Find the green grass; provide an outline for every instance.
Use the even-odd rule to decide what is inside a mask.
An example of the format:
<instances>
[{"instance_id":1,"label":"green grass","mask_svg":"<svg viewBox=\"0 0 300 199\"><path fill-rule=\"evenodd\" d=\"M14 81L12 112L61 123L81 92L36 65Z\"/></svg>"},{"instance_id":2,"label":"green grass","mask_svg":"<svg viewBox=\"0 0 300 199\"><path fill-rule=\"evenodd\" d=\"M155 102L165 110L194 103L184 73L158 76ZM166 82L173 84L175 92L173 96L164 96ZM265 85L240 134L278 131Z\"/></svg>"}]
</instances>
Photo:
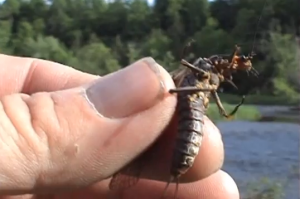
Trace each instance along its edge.
<instances>
[{"instance_id":1,"label":"green grass","mask_svg":"<svg viewBox=\"0 0 300 199\"><path fill-rule=\"evenodd\" d=\"M278 96L260 95L247 95L245 100L245 104L267 105L298 105L300 100L299 96L298 96L293 99L288 99L285 97ZM241 96L229 94L227 94L221 93L223 94L219 94L222 101L222 102L230 104L236 104L240 102L241 98Z\"/></svg>"},{"instance_id":2,"label":"green grass","mask_svg":"<svg viewBox=\"0 0 300 199\"><path fill-rule=\"evenodd\" d=\"M261 116L259 110L254 106L248 105L244 105L240 107L238 111L235 115L233 119L234 120L242 120L255 121L259 120ZM208 117L214 121L227 120L227 119L220 115L217 105L215 103L211 103L209 106L207 113ZM223 105L228 114L229 113L233 110L235 105L231 105L229 104L223 103Z\"/></svg>"},{"instance_id":3,"label":"green grass","mask_svg":"<svg viewBox=\"0 0 300 199\"><path fill-rule=\"evenodd\" d=\"M286 182L282 180L277 180L275 181L270 179L266 177L262 177L261 179L257 179L257 180L253 182L249 182L247 186L248 187L247 194L247 199L283 199L285 195L285 186Z\"/></svg>"}]
</instances>

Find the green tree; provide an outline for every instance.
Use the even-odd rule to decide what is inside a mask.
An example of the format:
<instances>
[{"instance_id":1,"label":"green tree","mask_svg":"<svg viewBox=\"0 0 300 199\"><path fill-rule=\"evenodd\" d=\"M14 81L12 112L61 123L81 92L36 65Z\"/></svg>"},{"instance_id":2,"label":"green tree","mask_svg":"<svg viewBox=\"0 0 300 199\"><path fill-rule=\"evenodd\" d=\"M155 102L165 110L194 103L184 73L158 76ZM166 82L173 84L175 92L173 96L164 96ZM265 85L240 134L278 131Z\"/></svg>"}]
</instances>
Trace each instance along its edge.
<instances>
[{"instance_id":1,"label":"green tree","mask_svg":"<svg viewBox=\"0 0 300 199\"><path fill-rule=\"evenodd\" d=\"M68 64L70 60L72 57L71 53L65 48L63 44L61 44L59 40L51 36L49 36L45 37L40 35L36 39L30 38L27 39L23 45L26 50L24 53L25 56L29 56L42 59L51 60L64 64Z\"/></svg>"},{"instance_id":2,"label":"green tree","mask_svg":"<svg viewBox=\"0 0 300 199\"><path fill-rule=\"evenodd\" d=\"M140 46L142 56L150 56L157 60L160 64L168 69L170 69L174 68L174 60L175 60L170 50L171 41L166 34L164 34L161 30L157 29L159 30L153 30L149 36L144 41L142 46ZM178 58L178 64L179 62L179 56Z\"/></svg>"},{"instance_id":3,"label":"green tree","mask_svg":"<svg viewBox=\"0 0 300 199\"><path fill-rule=\"evenodd\" d=\"M82 47L82 48L75 52L76 57L77 59L76 63L72 64L72 66L81 70L87 72L99 75L103 75L114 71L120 69L120 66L118 62L112 55L111 50L107 47L101 42L97 42L99 43L93 43Z\"/></svg>"},{"instance_id":4,"label":"green tree","mask_svg":"<svg viewBox=\"0 0 300 199\"><path fill-rule=\"evenodd\" d=\"M10 54L11 52L9 51L8 44L9 41L11 36L11 27L12 25L10 21L8 20L0 20L0 28L1 26L0 33L0 53L5 53Z\"/></svg>"},{"instance_id":5,"label":"green tree","mask_svg":"<svg viewBox=\"0 0 300 199\"><path fill-rule=\"evenodd\" d=\"M185 33L184 26L182 19L181 11L183 7L183 0L156 0L154 7L154 12L156 13L154 14L158 16L158 23L160 28L165 31L165 32L170 39L174 41L181 41ZM176 42L171 43L169 47L175 50L173 52L179 51L182 45L182 44Z\"/></svg>"},{"instance_id":6,"label":"green tree","mask_svg":"<svg viewBox=\"0 0 300 199\"><path fill-rule=\"evenodd\" d=\"M269 47L270 51L270 55L268 59L273 61L274 65L272 66L275 68L274 75L272 82L274 86L274 95L280 95L285 96L288 98L297 98L299 89L299 79L298 81L299 75L299 47L296 41L294 36L289 34L282 34L279 32L271 32L270 35L271 39Z\"/></svg>"},{"instance_id":7,"label":"green tree","mask_svg":"<svg viewBox=\"0 0 300 199\"><path fill-rule=\"evenodd\" d=\"M188 37L192 36L195 32L200 31L205 25L209 16L210 16L209 3L207 0L184 0L182 6L180 10L180 13L182 20L184 28L184 34L187 38Z\"/></svg>"},{"instance_id":8,"label":"green tree","mask_svg":"<svg viewBox=\"0 0 300 199\"><path fill-rule=\"evenodd\" d=\"M17 32L13 35L12 36L12 45L14 52L15 53L19 55L25 55L27 54L27 50L25 44L27 39L31 38L34 34L34 31L32 26L29 22L25 21L20 21L18 26L17 27Z\"/></svg>"},{"instance_id":9,"label":"green tree","mask_svg":"<svg viewBox=\"0 0 300 199\"><path fill-rule=\"evenodd\" d=\"M216 20L212 18L208 18L208 20L205 27L203 27L201 31L196 32L193 38L197 41L194 45L195 52L201 56L209 56L213 54L221 54L218 52L229 53L229 54L233 51L234 47L234 43L233 39L230 34L219 28L218 29L218 24Z\"/></svg>"},{"instance_id":10,"label":"green tree","mask_svg":"<svg viewBox=\"0 0 300 199\"><path fill-rule=\"evenodd\" d=\"M136 40L138 41L142 39L145 34L146 33L151 31L152 20L151 15L151 10L149 6L148 5L147 0L130 0L127 5L129 6L127 17L127 25L125 28L124 38L127 40Z\"/></svg>"}]
</instances>

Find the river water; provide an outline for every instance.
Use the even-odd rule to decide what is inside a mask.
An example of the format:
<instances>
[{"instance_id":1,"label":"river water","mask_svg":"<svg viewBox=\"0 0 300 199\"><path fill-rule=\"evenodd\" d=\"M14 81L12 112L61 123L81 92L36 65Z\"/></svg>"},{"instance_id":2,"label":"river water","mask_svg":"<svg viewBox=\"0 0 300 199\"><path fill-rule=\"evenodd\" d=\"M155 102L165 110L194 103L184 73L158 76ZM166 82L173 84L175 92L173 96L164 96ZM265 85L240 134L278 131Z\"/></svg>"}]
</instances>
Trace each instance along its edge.
<instances>
[{"instance_id":1,"label":"river water","mask_svg":"<svg viewBox=\"0 0 300 199\"><path fill-rule=\"evenodd\" d=\"M287 199L299 199L299 175L294 174L299 171L299 152L300 124L268 122L230 121L232 122L220 122L216 124L220 129L223 137L226 155L225 163L223 169L233 177L238 186L242 196L245 196L247 190L249 190L248 182L256 182L263 177L267 177L271 181L280 183L283 185L285 197Z\"/></svg>"}]
</instances>

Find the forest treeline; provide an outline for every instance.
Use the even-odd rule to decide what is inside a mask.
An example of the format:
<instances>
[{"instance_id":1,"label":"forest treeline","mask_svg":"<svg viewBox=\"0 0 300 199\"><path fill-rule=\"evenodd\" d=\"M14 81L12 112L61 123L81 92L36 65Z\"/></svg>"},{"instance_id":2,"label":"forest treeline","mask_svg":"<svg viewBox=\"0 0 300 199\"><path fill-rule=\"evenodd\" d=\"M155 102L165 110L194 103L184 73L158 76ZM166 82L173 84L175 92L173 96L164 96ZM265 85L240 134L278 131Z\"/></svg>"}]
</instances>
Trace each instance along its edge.
<instances>
[{"instance_id":1,"label":"forest treeline","mask_svg":"<svg viewBox=\"0 0 300 199\"><path fill-rule=\"evenodd\" d=\"M116 0L112 1L98 0L6 0L0 6L0 53L41 58L66 64L86 72L102 75L119 69L144 56L152 56L169 71L178 67L183 46L192 38L196 41L191 48L189 57L231 53L235 44L239 44L242 48L243 53L248 54L253 48L257 55L253 63L255 67L261 74L260 78L248 77L246 73L235 73L234 80L239 86L241 92L252 92L270 95L283 95L291 98L298 95L299 89L299 46L296 41L300 28L300 20L298 10L300 6L299 0L217 0L213 1L201 0L156 0L154 5L149 6L146 0ZM225 91L234 92L228 86L224 85ZM260 23L257 22L261 15ZM260 89L251 89L256 87Z\"/></svg>"}]
</instances>

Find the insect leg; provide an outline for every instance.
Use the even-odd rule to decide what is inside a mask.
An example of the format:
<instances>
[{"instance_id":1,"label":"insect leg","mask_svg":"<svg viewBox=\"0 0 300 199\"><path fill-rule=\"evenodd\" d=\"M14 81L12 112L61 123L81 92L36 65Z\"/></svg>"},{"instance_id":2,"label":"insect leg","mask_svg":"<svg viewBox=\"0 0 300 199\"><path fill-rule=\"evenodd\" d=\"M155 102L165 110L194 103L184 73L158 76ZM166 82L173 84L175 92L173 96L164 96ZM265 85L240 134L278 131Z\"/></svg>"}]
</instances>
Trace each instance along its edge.
<instances>
[{"instance_id":1,"label":"insect leg","mask_svg":"<svg viewBox=\"0 0 300 199\"><path fill-rule=\"evenodd\" d=\"M175 186L176 184L175 191L173 197L173 199L177 199L176 198L179 188L179 178L177 177L171 176L165 187L162 195L161 195L160 199L165 199L166 197L165 197L167 190L168 189L171 182L175 181ZM167 199L168 198L170 197L167 197Z\"/></svg>"},{"instance_id":2,"label":"insect leg","mask_svg":"<svg viewBox=\"0 0 300 199\"><path fill-rule=\"evenodd\" d=\"M237 105L235 107L231 113L229 114L227 114L225 109L224 108L218 95L216 91L213 91L212 94L213 98L214 98L219 109L220 113L221 114L225 117L227 118L231 118L238 110L239 107L244 103L245 97L246 96L243 96L241 102Z\"/></svg>"},{"instance_id":3,"label":"insect leg","mask_svg":"<svg viewBox=\"0 0 300 199\"><path fill-rule=\"evenodd\" d=\"M225 82L227 82L233 86L237 91L238 89L238 88L231 79L227 78L226 77Z\"/></svg>"},{"instance_id":4,"label":"insect leg","mask_svg":"<svg viewBox=\"0 0 300 199\"><path fill-rule=\"evenodd\" d=\"M230 61L231 59L231 62L229 66L230 68L233 67L235 59L235 57L240 49L238 45L237 46L236 44L235 49L232 55L231 56Z\"/></svg>"},{"instance_id":5,"label":"insect leg","mask_svg":"<svg viewBox=\"0 0 300 199\"><path fill-rule=\"evenodd\" d=\"M194 72L199 73L204 75L202 76L207 76L210 74L202 69L196 67L190 63L183 59L182 58L181 63L184 67L185 66L190 69Z\"/></svg>"},{"instance_id":6,"label":"insect leg","mask_svg":"<svg viewBox=\"0 0 300 199\"><path fill-rule=\"evenodd\" d=\"M206 88L190 87L180 87L182 88L171 89L170 88L169 93L175 93L186 92L193 93L202 91L203 92L208 92L213 91L216 89L214 88Z\"/></svg>"},{"instance_id":7,"label":"insect leg","mask_svg":"<svg viewBox=\"0 0 300 199\"><path fill-rule=\"evenodd\" d=\"M177 194L179 189L179 178L177 178L175 184L176 182L176 185L174 195L174 199L176 199Z\"/></svg>"},{"instance_id":8,"label":"insect leg","mask_svg":"<svg viewBox=\"0 0 300 199\"><path fill-rule=\"evenodd\" d=\"M258 77L259 76L259 72L254 68L252 67L250 71L255 77Z\"/></svg>"},{"instance_id":9,"label":"insect leg","mask_svg":"<svg viewBox=\"0 0 300 199\"><path fill-rule=\"evenodd\" d=\"M257 78L258 78L258 74L252 70L250 70L250 73L256 77Z\"/></svg>"}]
</instances>

